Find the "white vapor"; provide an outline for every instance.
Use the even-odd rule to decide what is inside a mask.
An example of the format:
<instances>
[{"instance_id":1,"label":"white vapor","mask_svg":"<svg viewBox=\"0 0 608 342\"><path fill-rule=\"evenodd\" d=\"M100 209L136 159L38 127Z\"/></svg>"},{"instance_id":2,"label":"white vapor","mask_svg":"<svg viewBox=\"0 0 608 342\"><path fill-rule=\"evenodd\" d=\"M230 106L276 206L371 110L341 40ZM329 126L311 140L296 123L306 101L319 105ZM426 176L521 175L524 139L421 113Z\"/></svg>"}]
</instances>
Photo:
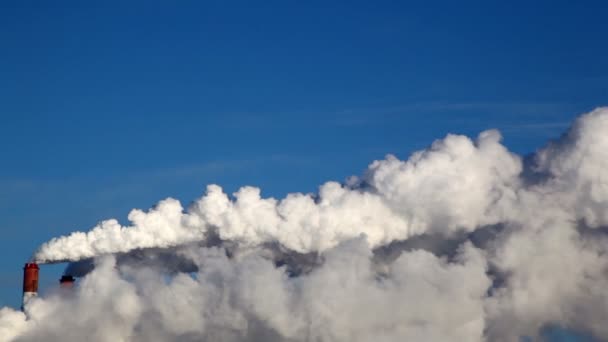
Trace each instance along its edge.
<instances>
[{"instance_id":1,"label":"white vapor","mask_svg":"<svg viewBox=\"0 0 608 342\"><path fill-rule=\"evenodd\" d=\"M578 118L563 136L525 159L507 150L497 130L484 131L474 141L462 135L449 135L403 161L393 156L372 163L361 177L352 177L344 184L329 182L322 185L317 195L293 193L283 199L261 198L259 188L243 187L230 198L218 185L208 185L206 193L185 211L177 200L165 199L148 211L134 210L129 214L130 225L123 227L115 220L104 221L86 233L78 232L43 243L33 257L38 263L95 259L95 266L71 293L55 292L29 302L24 314L9 308L0 309L0 341L294 341L518 341L521 336L537 337L548 324L578 330L608 340L608 189L608 108L600 108Z\"/></svg>"},{"instance_id":2,"label":"white vapor","mask_svg":"<svg viewBox=\"0 0 608 342\"><path fill-rule=\"evenodd\" d=\"M450 135L433 143L430 149L416 153L407 161L400 161L392 156L372 163L362 179L351 179L349 186L330 181L320 187L318 197L308 194L294 193L281 200L260 197L260 189L246 186L235 193L232 201L217 184L208 186L206 194L196 201L186 213L176 199L165 199L147 212L135 209L128 216L132 226L121 227L116 220L104 221L87 233L77 232L67 236L54 239L42 245L34 257L37 262L72 261L104 254L123 252L141 248L170 247L205 239L207 231L216 230L222 240L228 240L251 246L269 242L277 242L291 250L302 253L322 251L365 233L369 245L375 247L428 232L439 232L447 234L463 229L471 231L480 226L502 222L505 204L514 196L514 189L518 186L521 161L500 144L500 134L493 130L481 133L475 143L464 136ZM361 187L359 182L365 182L366 188Z\"/></svg>"}]
</instances>

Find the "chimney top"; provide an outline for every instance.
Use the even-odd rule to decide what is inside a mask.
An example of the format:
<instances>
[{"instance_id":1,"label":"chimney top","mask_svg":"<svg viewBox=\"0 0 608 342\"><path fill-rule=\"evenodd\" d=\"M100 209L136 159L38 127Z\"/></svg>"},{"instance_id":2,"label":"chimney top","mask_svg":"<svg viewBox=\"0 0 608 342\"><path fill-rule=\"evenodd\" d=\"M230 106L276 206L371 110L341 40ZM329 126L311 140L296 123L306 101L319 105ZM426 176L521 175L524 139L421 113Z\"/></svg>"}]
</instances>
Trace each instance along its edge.
<instances>
[{"instance_id":1,"label":"chimney top","mask_svg":"<svg viewBox=\"0 0 608 342\"><path fill-rule=\"evenodd\" d=\"M75 280L73 276L69 275L63 275L60 280L61 283L68 282L74 282Z\"/></svg>"}]
</instances>

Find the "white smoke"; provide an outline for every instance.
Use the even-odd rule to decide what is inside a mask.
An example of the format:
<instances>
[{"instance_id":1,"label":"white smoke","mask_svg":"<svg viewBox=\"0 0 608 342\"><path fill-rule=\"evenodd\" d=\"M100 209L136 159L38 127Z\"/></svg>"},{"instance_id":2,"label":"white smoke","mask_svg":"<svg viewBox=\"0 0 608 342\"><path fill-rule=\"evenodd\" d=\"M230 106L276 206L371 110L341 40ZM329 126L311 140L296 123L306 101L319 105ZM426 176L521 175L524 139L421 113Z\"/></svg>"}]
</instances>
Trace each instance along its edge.
<instances>
[{"instance_id":1,"label":"white smoke","mask_svg":"<svg viewBox=\"0 0 608 342\"><path fill-rule=\"evenodd\" d=\"M416 153L406 162L389 155L385 160L372 163L362 180L368 186L364 188L353 178L349 186L330 181L320 187L318 197L302 193L289 194L285 199L261 198L259 188L244 187L235 193L232 201L217 184L208 186L206 193L185 213L179 201L172 199L163 200L147 213L136 209L128 215L132 226L121 227L116 220L104 221L87 233L78 232L46 242L33 257L37 262L72 261L104 254L127 252L135 249L157 247L170 247L202 240L210 230L216 230L221 239L252 246L268 242L277 242L288 249L302 253L322 251L365 233L369 245L376 247L424 233L437 232L448 234L464 229L471 231L482 225L498 223L505 219L504 212L518 186L521 161L500 144L500 134L495 130L482 132L475 143L464 136L450 135L433 143L430 149Z\"/></svg>"},{"instance_id":2,"label":"white smoke","mask_svg":"<svg viewBox=\"0 0 608 342\"><path fill-rule=\"evenodd\" d=\"M330 181L320 187L318 195L292 194L283 199L261 198L258 188L243 187L231 199L217 185L208 186L206 194L185 211L177 200L166 199L147 212L134 210L129 214L130 226L121 227L116 220L105 221L86 233L78 232L46 242L33 257L40 262L73 261L94 258L96 265L71 293L56 292L29 302L25 314L8 308L0 309L0 341L247 341L518 341L521 336L537 337L544 326L555 325L583 331L608 340L608 229L608 109L599 109L578 118L566 134L525 160L504 148L497 130L482 132L474 142L465 136L449 135L403 161L392 156L372 163L362 177L349 179L344 185Z\"/></svg>"},{"instance_id":3,"label":"white smoke","mask_svg":"<svg viewBox=\"0 0 608 342\"><path fill-rule=\"evenodd\" d=\"M76 292L68 296L58 294L42 299L36 298L27 306L28 320L21 316L19 323L26 327L15 341L151 341L304 341L391 341L404 340L451 341L478 341L482 339L484 326L483 299L490 283L481 251L469 245L463 245L455 261L450 263L424 251L414 251L403 254L391 264L389 275L381 278L373 271L370 248L362 238L342 243L326 254L324 264L310 273L296 277L289 277L271 261L254 252L231 260L218 248L192 250L187 253L199 263L200 270L195 277L182 273L168 281L159 274L146 269L123 267L115 268L114 257L101 258L96 268L84 278Z\"/></svg>"}]
</instances>

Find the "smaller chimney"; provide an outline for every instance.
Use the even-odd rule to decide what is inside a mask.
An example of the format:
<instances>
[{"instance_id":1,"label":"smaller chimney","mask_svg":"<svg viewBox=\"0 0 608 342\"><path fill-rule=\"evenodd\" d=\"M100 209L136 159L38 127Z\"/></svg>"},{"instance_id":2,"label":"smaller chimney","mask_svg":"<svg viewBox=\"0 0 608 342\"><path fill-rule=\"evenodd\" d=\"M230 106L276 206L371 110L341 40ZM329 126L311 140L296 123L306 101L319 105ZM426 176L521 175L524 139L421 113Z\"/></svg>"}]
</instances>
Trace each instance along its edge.
<instances>
[{"instance_id":1,"label":"smaller chimney","mask_svg":"<svg viewBox=\"0 0 608 342\"><path fill-rule=\"evenodd\" d=\"M69 289L73 288L75 280L73 276L69 275L63 275L59 281L60 285L60 288L65 289Z\"/></svg>"},{"instance_id":2,"label":"smaller chimney","mask_svg":"<svg viewBox=\"0 0 608 342\"><path fill-rule=\"evenodd\" d=\"M24 267L23 290L23 295L22 310L26 304L29 300L37 295L38 290L39 270L39 266L35 263L26 263Z\"/></svg>"}]
</instances>

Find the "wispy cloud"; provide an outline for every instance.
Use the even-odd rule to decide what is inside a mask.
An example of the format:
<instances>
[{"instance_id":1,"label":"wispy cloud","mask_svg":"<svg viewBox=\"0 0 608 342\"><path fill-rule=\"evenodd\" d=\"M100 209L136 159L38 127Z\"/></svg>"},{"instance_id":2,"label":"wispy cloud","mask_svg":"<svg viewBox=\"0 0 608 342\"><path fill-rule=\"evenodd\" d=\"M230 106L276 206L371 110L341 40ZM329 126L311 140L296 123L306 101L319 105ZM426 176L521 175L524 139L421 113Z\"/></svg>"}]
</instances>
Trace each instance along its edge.
<instances>
[{"instance_id":1,"label":"wispy cloud","mask_svg":"<svg viewBox=\"0 0 608 342\"><path fill-rule=\"evenodd\" d=\"M560 117L560 122L568 122L576 113L584 111L579 108L575 108L572 104L560 102L506 101L461 101L457 102L443 101L424 101L399 104L391 104L372 106L357 106L338 108L288 108L278 111L266 112L232 113L224 114L224 123L232 126L262 129L262 130L298 127L321 126L342 128L383 125L400 123L405 119L415 120L419 122L430 121L447 125L459 125L468 124L477 126L481 123L486 127L489 123L494 127L531 125L526 129L542 128L539 126L552 123L556 117ZM567 119L563 116L568 114Z\"/></svg>"},{"instance_id":2,"label":"wispy cloud","mask_svg":"<svg viewBox=\"0 0 608 342\"><path fill-rule=\"evenodd\" d=\"M222 175L245 173L270 167L285 166L296 168L309 167L319 161L313 157L308 156L277 154L211 161L195 164L179 165L163 168L155 168L129 171L128 173L113 174L98 178L84 177L57 179L0 179L0 212L15 210L23 208L23 204L27 203L26 207L33 207L46 208L47 201L60 198L64 201L70 202L69 198L79 198L86 197L90 203L104 203L118 200L122 201L134 194L139 194L167 188L167 185L186 184L199 184L203 192L205 184L216 181Z\"/></svg>"},{"instance_id":3,"label":"wispy cloud","mask_svg":"<svg viewBox=\"0 0 608 342\"><path fill-rule=\"evenodd\" d=\"M568 128L571 122L561 121L559 122L547 122L529 123L525 123L509 125L502 126L501 129L503 131L530 130L546 130L563 129Z\"/></svg>"},{"instance_id":4,"label":"wispy cloud","mask_svg":"<svg viewBox=\"0 0 608 342\"><path fill-rule=\"evenodd\" d=\"M519 117L531 115L538 117L546 117L556 113L564 112L567 108L571 112L570 106L562 103L542 102L444 102L422 102L391 106L387 106L356 108L349 108L336 112L331 117L332 123L339 126L346 126L380 124L390 123L406 115L429 115L446 114L441 120L446 123L455 122L461 123L468 119L475 123L479 123L479 119L485 116L490 117L498 115L512 117ZM462 115L458 117L448 116L456 114Z\"/></svg>"},{"instance_id":5,"label":"wispy cloud","mask_svg":"<svg viewBox=\"0 0 608 342\"><path fill-rule=\"evenodd\" d=\"M450 127L455 130L483 129L496 128L504 132L545 132L553 134L568 127L573 115L578 111L570 104L555 102L438 102L414 103L396 106L357 108L346 109L329 116L332 125L340 127L357 127L402 124L405 119L415 120L419 124L431 124L446 127ZM454 133L463 133L458 131Z\"/></svg>"}]
</instances>

